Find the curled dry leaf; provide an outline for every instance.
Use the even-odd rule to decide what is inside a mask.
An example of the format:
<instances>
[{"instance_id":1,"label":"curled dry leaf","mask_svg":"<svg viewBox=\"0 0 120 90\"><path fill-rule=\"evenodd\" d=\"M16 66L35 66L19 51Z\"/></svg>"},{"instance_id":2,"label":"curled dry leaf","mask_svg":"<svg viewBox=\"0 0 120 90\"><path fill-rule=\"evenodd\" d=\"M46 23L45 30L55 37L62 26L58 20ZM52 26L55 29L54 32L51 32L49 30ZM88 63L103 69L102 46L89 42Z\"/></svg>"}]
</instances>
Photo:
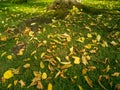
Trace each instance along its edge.
<instances>
[{"instance_id":1,"label":"curled dry leaf","mask_svg":"<svg viewBox=\"0 0 120 90\"><path fill-rule=\"evenodd\" d=\"M1 54L1 58L2 57L8 52L4 52Z\"/></svg>"},{"instance_id":2,"label":"curled dry leaf","mask_svg":"<svg viewBox=\"0 0 120 90\"><path fill-rule=\"evenodd\" d=\"M7 89L11 89L10 88L12 85L12 83L10 83L9 85L8 83Z\"/></svg>"},{"instance_id":3,"label":"curled dry leaf","mask_svg":"<svg viewBox=\"0 0 120 90\"><path fill-rule=\"evenodd\" d=\"M74 60L74 64L80 64L80 58L76 56L72 56L72 57Z\"/></svg>"},{"instance_id":4,"label":"curled dry leaf","mask_svg":"<svg viewBox=\"0 0 120 90\"><path fill-rule=\"evenodd\" d=\"M22 50L21 48L17 54L18 55L20 56L23 55L24 51L24 48L22 48Z\"/></svg>"},{"instance_id":5,"label":"curled dry leaf","mask_svg":"<svg viewBox=\"0 0 120 90\"><path fill-rule=\"evenodd\" d=\"M23 87L25 86L25 82L22 80L19 81L19 82L22 88Z\"/></svg>"},{"instance_id":6,"label":"curled dry leaf","mask_svg":"<svg viewBox=\"0 0 120 90\"><path fill-rule=\"evenodd\" d=\"M83 68L85 69L82 69L82 73L84 76L87 72L87 68Z\"/></svg>"},{"instance_id":7,"label":"curled dry leaf","mask_svg":"<svg viewBox=\"0 0 120 90\"><path fill-rule=\"evenodd\" d=\"M116 73L111 74L111 76L116 77L120 76L120 73L118 72L114 72Z\"/></svg>"},{"instance_id":8,"label":"curled dry leaf","mask_svg":"<svg viewBox=\"0 0 120 90\"><path fill-rule=\"evenodd\" d=\"M118 45L119 44L114 41L111 41L113 42L109 42L114 46Z\"/></svg>"},{"instance_id":9,"label":"curled dry leaf","mask_svg":"<svg viewBox=\"0 0 120 90\"><path fill-rule=\"evenodd\" d=\"M62 69L66 69L71 67L73 65L71 64L66 64L60 67Z\"/></svg>"},{"instance_id":10,"label":"curled dry leaf","mask_svg":"<svg viewBox=\"0 0 120 90\"><path fill-rule=\"evenodd\" d=\"M82 58L82 63L85 65L89 64L88 63L86 56L83 55Z\"/></svg>"},{"instance_id":11,"label":"curled dry leaf","mask_svg":"<svg viewBox=\"0 0 120 90\"><path fill-rule=\"evenodd\" d=\"M91 88L93 88L93 84L91 80L88 76L84 76L85 79L88 84Z\"/></svg>"}]
</instances>

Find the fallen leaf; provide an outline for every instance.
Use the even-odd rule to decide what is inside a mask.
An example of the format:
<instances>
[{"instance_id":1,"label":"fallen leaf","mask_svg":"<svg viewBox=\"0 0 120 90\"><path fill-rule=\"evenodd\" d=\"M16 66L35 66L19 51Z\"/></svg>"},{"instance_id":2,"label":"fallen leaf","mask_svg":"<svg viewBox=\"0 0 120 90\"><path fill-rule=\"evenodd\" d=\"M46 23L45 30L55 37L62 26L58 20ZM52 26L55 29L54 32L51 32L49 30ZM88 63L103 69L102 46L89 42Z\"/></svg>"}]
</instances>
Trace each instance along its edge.
<instances>
[{"instance_id":1,"label":"fallen leaf","mask_svg":"<svg viewBox=\"0 0 120 90\"><path fill-rule=\"evenodd\" d=\"M92 45L90 44L86 44L88 45L85 45L86 50L87 49L91 49Z\"/></svg>"},{"instance_id":2,"label":"fallen leaf","mask_svg":"<svg viewBox=\"0 0 120 90\"><path fill-rule=\"evenodd\" d=\"M62 69L66 69L72 66L72 64L66 64L60 67Z\"/></svg>"},{"instance_id":3,"label":"fallen leaf","mask_svg":"<svg viewBox=\"0 0 120 90\"><path fill-rule=\"evenodd\" d=\"M119 44L114 41L111 41L113 42L109 42L114 46L118 45Z\"/></svg>"},{"instance_id":4,"label":"fallen leaf","mask_svg":"<svg viewBox=\"0 0 120 90\"><path fill-rule=\"evenodd\" d=\"M46 79L47 78L47 74L44 72L42 75L42 79Z\"/></svg>"},{"instance_id":5,"label":"fallen leaf","mask_svg":"<svg viewBox=\"0 0 120 90\"><path fill-rule=\"evenodd\" d=\"M88 66L88 71L92 71L96 69L96 67L94 66Z\"/></svg>"},{"instance_id":6,"label":"fallen leaf","mask_svg":"<svg viewBox=\"0 0 120 90\"><path fill-rule=\"evenodd\" d=\"M14 75L12 72L12 70L7 70L4 74L3 76L5 79L9 79L13 77Z\"/></svg>"},{"instance_id":7,"label":"fallen leaf","mask_svg":"<svg viewBox=\"0 0 120 90\"><path fill-rule=\"evenodd\" d=\"M84 37L79 37L76 41L83 43L84 43L85 39Z\"/></svg>"},{"instance_id":8,"label":"fallen leaf","mask_svg":"<svg viewBox=\"0 0 120 90\"><path fill-rule=\"evenodd\" d=\"M40 64L40 68L43 69L45 66L43 62L41 60Z\"/></svg>"},{"instance_id":9,"label":"fallen leaf","mask_svg":"<svg viewBox=\"0 0 120 90\"><path fill-rule=\"evenodd\" d=\"M88 76L84 76L85 79L88 84L91 88L93 88L93 84L91 80Z\"/></svg>"},{"instance_id":10,"label":"fallen leaf","mask_svg":"<svg viewBox=\"0 0 120 90\"><path fill-rule=\"evenodd\" d=\"M116 84L115 86L115 90L120 90L120 84Z\"/></svg>"},{"instance_id":11,"label":"fallen leaf","mask_svg":"<svg viewBox=\"0 0 120 90\"><path fill-rule=\"evenodd\" d=\"M108 47L108 45L106 41L103 41L103 43L101 43L102 47Z\"/></svg>"},{"instance_id":12,"label":"fallen leaf","mask_svg":"<svg viewBox=\"0 0 120 90\"><path fill-rule=\"evenodd\" d=\"M98 34L96 38L98 42L99 41L101 40L101 36L99 35Z\"/></svg>"},{"instance_id":13,"label":"fallen leaf","mask_svg":"<svg viewBox=\"0 0 120 90\"><path fill-rule=\"evenodd\" d=\"M59 62L62 64L71 64L71 62Z\"/></svg>"},{"instance_id":14,"label":"fallen leaf","mask_svg":"<svg viewBox=\"0 0 120 90\"><path fill-rule=\"evenodd\" d=\"M83 55L82 58L82 63L85 65L89 64L88 63L86 56Z\"/></svg>"},{"instance_id":15,"label":"fallen leaf","mask_svg":"<svg viewBox=\"0 0 120 90\"><path fill-rule=\"evenodd\" d=\"M79 90L83 90L82 86L78 85Z\"/></svg>"},{"instance_id":16,"label":"fallen leaf","mask_svg":"<svg viewBox=\"0 0 120 90\"><path fill-rule=\"evenodd\" d=\"M8 52L4 52L1 54L1 58L2 57Z\"/></svg>"},{"instance_id":17,"label":"fallen leaf","mask_svg":"<svg viewBox=\"0 0 120 90\"><path fill-rule=\"evenodd\" d=\"M8 83L7 89L10 89L11 85L12 86L11 82L9 85Z\"/></svg>"},{"instance_id":18,"label":"fallen leaf","mask_svg":"<svg viewBox=\"0 0 120 90\"><path fill-rule=\"evenodd\" d=\"M89 32L87 35L88 38L92 38L92 36Z\"/></svg>"},{"instance_id":19,"label":"fallen leaf","mask_svg":"<svg viewBox=\"0 0 120 90\"><path fill-rule=\"evenodd\" d=\"M30 64L28 63L22 66L25 68L30 68Z\"/></svg>"},{"instance_id":20,"label":"fallen leaf","mask_svg":"<svg viewBox=\"0 0 120 90\"><path fill-rule=\"evenodd\" d=\"M17 54L18 55L20 56L23 55L24 49L22 47L22 50L21 48Z\"/></svg>"},{"instance_id":21,"label":"fallen leaf","mask_svg":"<svg viewBox=\"0 0 120 90\"><path fill-rule=\"evenodd\" d=\"M12 58L12 55L8 55L7 58L9 60L13 59Z\"/></svg>"},{"instance_id":22,"label":"fallen leaf","mask_svg":"<svg viewBox=\"0 0 120 90\"><path fill-rule=\"evenodd\" d=\"M14 80L14 85L15 87L18 82L18 80Z\"/></svg>"},{"instance_id":23,"label":"fallen leaf","mask_svg":"<svg viewBox=\"0 0 120 90\"><path fill-rule=\"evenodd\" d=\"M22 88L23 87L25 86L25 82L22 80L19 81L19 82Z\"/></svg>"},{"instance_id":24,"label":"fallen leaf","mask_svg":"<svg viewBox=\"0 0 120 90\"><path fill-rule=\"evenodd\" d=\"M0 38L1 41L6 41L7 39L7 37L3 35L1 35Z\"/></svg>"},{"instance_id":25,"label":"fallen leaf","mask_svg":"<svg viewBox=\"0 0 120 90\"><path fill-rule=\"evenodd\" d=\"M38 80L37 89L43 89L44 88L40 80L39 82Z\"/></svg>"},{"instance_id":26,"label":"fallen leaf","mask_svg":"<svg viewBox=\"0 0 120 90\"><path fill-rule=\"evenodd\" d=\"M87 72L87 68L83 68L85 69L82 69L82 75L85 75Z\"/></svg>"},{"instance_id":27,"label":"fallen leaf","mask_svg":"<svg viewBox=\"0 0 120 90\"><path fill-rule=\"evenodd\" d=\"M118 72L114 72L116 73L111 74L111 76L116 77L120 76L120 73Z\"/></svg>"},{"instance_id":28,"label":"fallen leaf","mask_svg":"<svg viewBox=\"0 0 120 90\"><path fill-rule=\"evenodd\" d=\"M74 60L74 64L80 64L80 58L76 56L72 56L72 57Z\"/></svg>"},{"instance_id":29,"label":"fallen leaf","mask_svg":"<svg viewBox=\"0 0 120 90\"><path fill-rule=\"evenodd\" d=\"M44 51L41 55L41 58L43 58L46 53Z\"/></svg>"},{"instance_id":30,"label":"fallen leaf","mask_svg":"<svg viewBox=\"0 0 120 90\"><path fill-rule=\"evenodd\" d=\"M29 36L32 36L30 37L34 36L34 32L32 31L30 31L29 34Z\"/></svg>"},{"instance_id":31,"label":"fallen leaf","mask_svg":"<svg viewBox=\"0 0 120 90\"><path fill-rule=\"evenodd\" d=\"M60 57L56 57L56 58L60 63L61 61Z\"/></svg>"},{"instance_id":32,"label":"fallen leaf","mask_svg":"<svg viewBox=\"0 0 120 90\"><path fill-rule=\"evenodd\" d=\"M48 85L48 89L46 90L53 90L52 87L53 89L52 83L49 83Z\"/></svg>"}]
</instances>

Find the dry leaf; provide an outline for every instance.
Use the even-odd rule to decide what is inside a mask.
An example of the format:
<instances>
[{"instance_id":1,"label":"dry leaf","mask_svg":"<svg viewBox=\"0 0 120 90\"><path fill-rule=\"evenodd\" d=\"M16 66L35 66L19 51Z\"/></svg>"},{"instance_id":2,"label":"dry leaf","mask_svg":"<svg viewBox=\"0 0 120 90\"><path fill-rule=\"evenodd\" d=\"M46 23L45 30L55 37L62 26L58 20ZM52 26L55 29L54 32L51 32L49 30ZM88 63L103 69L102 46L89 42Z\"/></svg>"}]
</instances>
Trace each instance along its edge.
<instances>
[{"instance_id":1,"label":"dry leaf","mask_svg":"<svg viewBox=\"0 0 120 90\"><path fill-rule=\"evenodd\" d=\"M82 63L85 65L89 64L88 63L86 56L83 55L82 58Z\"/></svg>"},{"instance_id":2,"label":"dry leaf","mask_svg":"<svg viewBox=\"0 0 120 90\"><path fill-rule=\"evenodd\" d=\"M7 87L7 89L10 89L11 85L12 86L11 82Z\"/></svg>"},{"instance_id":3,"label":"dry leaf","mask_svg":"<svg viewBox=\"0 0 120 90\"><path fill-rule=\"evenodd\" d=\"M91 88L93 88L93 84L91 80L88 76L84 76L85 79L88 84Z\"/></svg>"},{"instance_id":4,"label":"dry leaf","mask_svg":"<svg viewBox=\"0 0 120 90\"><path fill-rule=\"evenodd\" d=\"M18 80L14 80L14 85L15 87L18 82Z\"/></svg>"},{"instance_id":5,"label":"dry leaf","mask_svg":"<svg viewBox=\"0 0 120 90\"><path fill-rule=\"evenodd\" d=\"M114 46L118 45L119 44L114 41L111 41L113 42L109 42Z\"/></svg>"},{"instance_id":6,"label":"dry leaf","mask_svg":"<svg viewBox=\"0 0 120 90\"><path fill-rule=\"evenodd\" d=\"M60 63L61 61L60 57L56 57L56 58Z\"/></svg>"},{"instance_id":7,"label":"dry leaf","mask_svg":"<svg viewBox=\"0 0 120 90\"><path fill-rule=\"evenodd\" d=\"M76 56L72 56L72 57L74 60L74 64L80 64L80 58Z\"/></svg>"},{"instance_id":8,"label":"dry leaf","mask_svg":"<svg viewBox=\"0 0 120 90\"><path fill-rule=\"evenodd\" d=\"M52 83L49 83L48 85L48 89L46 90L53 90L52 87L53 89Z\"/></svg>"},{"instance_id":9,"label":"dry leaf","mask_svg":"<svg viewBox=\"0 0 120 90\"><path fill-rule=\"evenodd\" d=\"M13 59L12 58L12 55L8 55L7 58L9 60Z\"/></svg>"},{"instance_id":10,"label":"dry leaf","mask_svg":"<svg viewBox=\"0 0 120 90\"><path fill-rule=\"evenodd\" d=\"M99 41L101 40L101 36L99 35L98 34L96 38L98 42Z\"/></svg>"},{"instance_id":11,"label":"dry leaf","mask_svg":"<svg viewBox=\"0 0 120 90\"><path fill-rule=\"evenodd\" d=\"M85 69L82 69L82 73L84 76L87 72L87 68L83 68Z\"/></svg>"},{"instance_id":12,"label":"dry leaf","mask_svg":"<svg viewBox=\"0 0 120 90\"><path fill-rule=\"evenodd\" d=\"M34 32L32 31L30 31L29 34L29 36L34 36Z\"/></svg>"},{"instance_id":13,"label":"dry leaf","mask_svg":"<svg viewBox=\"0 0 120 90\"><path fill-rule=\"evenodd\" d=\"M13 77L14 75L12 71L13 70L7 70L4 74L3 76L5 79L9 79Z\"/></svg>"},{"instance_id":14,"label":"dry leaf","mask_svg":"<svg viewBox=\"0 0 120 90\"><path fill-rule=\"evenodd\" d=\"M30 68L30 64L28 63L22 66L25 68Z\"/></svg>"},{"instance_id":15,"label":"dry leaf","mask_svg":"<svg viewBox=\"0 0 120 90\"><path fill-rule=\"evenodd\" d=\"M43 69L45 66L43 62L41 60L40 64L40 68Z\"/></svg>"},{"instance_id":16,"label":"dry leaf","mask_svg":"<svg viewBox=\"0 0 120 90\"><path fill-rule=\"evenodd\" d=\"M116 84L115 86L115 90L120 90L120 84Z\"/></svg>"},{"instance_id":17,"label":"dry leaf","mask_svg":"<svg viewBox=\"0 0 120 90\"><path fill-rule=\"evenodd\" d=\"M7 37L2 35L1 37L0 35L0 40L2 41L6 41L7 39Z\"/></svg>"},{"instance_id":18,"label":"dry leaf","mask_svg":"<svg viewBox=\"0 0 120 90\"><path fill-rule=\"evenodd\" d=\"M70 55L74 54L74 50L73 45L70 49Z\"/></svg>"},{"instance_id":19,"label":"dry leaf","mask_svg":"<svg viewBox=\"0 0 120 90\"><path fill-rule=\"evenodd\" d=\"M46 53L44 51L41 55L41 58L43 58Z\"/></svg>"},{"instance_id":20,"label":"dry leaf","mask_svg":"<svg viewBox=\"0 0 120 90\"><path fill-rule=\"evenodd\" d=\"M46 79L47 78L47 74L44 72L42 75L42 79Z\"/></svg>"},{"instance_id":21,"label":"dry leaf","mask_svg":"<svg viewBox=\"0 0 120 90\"><path fill-rule=\"evenodd\" d=\"M96 67L94 66L88 66L88 71L92 71L96 69Z\"/></svg>"},{"instance_id":22,"label":"dry leaf","mask_svg":"<svg viewBox=\"0 0 120 90\"><path fill-rule=\"evenodd\" d=\"M71 64L71 62L59 62L62 64Z\"/></svg>"},{"instance_id":23,"label":"dry leaf","mask_svg":"<svg viewBox=\"0 0 120 90\"><path fill-rule=\"evenodd\" d=\"M89 32L87 35L88 38L92 38L92 36Z\"/></svg>"},{"instance_id":24,"label":"dry leaf","mask_svg":"<svg viewBox=\"0 0 120 90\"><path fill-rule=\"evenodd\" d=\"M60 72L59 70L55 76L56 79L61 73L61 70Z\"/></svg>"},{"instance_id":25,"label":"dry leaf","mask_svg":"<svg viewBox=\"0 0 120 90\"><path fill-rule=\"evenodd\" d=\"M60 67L62 69L66 69L72 66L72 64L66 64Z\"/></svg>"},{"instance_id":26,"label":"dry leaf","mask_svg":"<svg viewBox=\"0 0 120 90\"><path fill-rule=\"evenodd\" d=\"M108 47L108 45L106 41L103 41L102 45L101 43L102 47Z\"/></svg>"},{"instance_id":27,"label":"dry leaf","mask_svg":"<svg viewBox=\"0 0 120 90\"><path fill-rule=\"evenodd\" d=\"M22 80L19 81L19 82L22 88L23 87L25 86L25 82Z\"/></svg>"},{"instance_id":28,"label":"dry leaf","mask_svg":"<svg viewBox=\"0 0 120 90\"><path fill-rule=\"evenodd\" d=\"M20 56L23 55L24 49L22 47L22 50L21 48L17 54L18 55Z\"/></svg>"},{"instance_id":29,"label":"dry leaf","mask_svg":"<svg viewBox=\"0 0 120 90\"><path fill-rule=\"evenodd\" d=\"M120 76L120 73L118 72L113 73L111 76L116 77Z\"/></svg>"},{"instance_id":30,"label":"dry leaf","mask_svg":"<svg viewBox=\"0 0 120 90\"><path fill-rule=\"evenodd\" d=\"M84 43L85 39L84 37L79 37L76 41L83 43Z\"/></svg>"},{"instance_id":31,"label":"dry leaf","mask_svg":"<svg viewBox=\"0 0 120 90\"><path fill-rule=\"evenodd\" d=\"M92 45L90 44L86 44L88 45L85 45L86 50L87 49L91 49Z\"/></svg>"},{"instance_id":32,"label":"dry leaf","mask_svg":"<svg viewBox=\"0 0 120 90\"><path fill-rule=\"evenodd\" d=\"M78 85L79 90L83 90L82 86Z\"/></svg>"},{"instance_id":33,"label":"dry leaf","mask_svg":"<svg viewBox=\"0 0 120 90\"><path fill-rule=\"evenodd\" d=\"M44 88L40 80L39 82L38 80L37 89L43 89Z\"/></svg>"}]
</instances>

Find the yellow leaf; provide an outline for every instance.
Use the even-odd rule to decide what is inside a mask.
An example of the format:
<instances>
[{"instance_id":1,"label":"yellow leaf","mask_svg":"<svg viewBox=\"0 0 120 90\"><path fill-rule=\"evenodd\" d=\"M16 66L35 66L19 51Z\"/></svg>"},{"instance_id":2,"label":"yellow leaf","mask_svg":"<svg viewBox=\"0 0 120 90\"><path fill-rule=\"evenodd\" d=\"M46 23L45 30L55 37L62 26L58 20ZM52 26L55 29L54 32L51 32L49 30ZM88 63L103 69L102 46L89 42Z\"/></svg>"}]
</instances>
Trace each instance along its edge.
<instances>
[{"instance_id":1,"label":"yellow leaf","mask_svg":"<svg viewBox=\"0 0 120 90\"><path fill-rule=\"evenodd\" d=\"M61 65L61 69L65 69L71 67L73 65L71 64L66 64L62 66Z\"/></svg>"},{"instance_id":2,"label":"yellow leaf","mask_svg":"<svg viewBox=\"0 0 120 90\"><path fill-rule=\"evenodd\" d=\"M13 59L12 58L12 55L8 55L7 58L9 60Z\"/></svg>"},{"instance_id":3,"label":"yellow leaf","mask_svg":"<svg viewBox=\"0 0 120 90\"><path fill-rule=\"evenodd\" d=\"M84 37L80 37L76 40L79 42L84 43L85 39Z\"/></svg>"},{"instance_id":4,"label":"yellow leaf","mask_svg":"<svg viewBox=\"0 0 120 90\"><path fill-rule=\"evenodd\" d=\"M34 76L37 77L41 77L41 72L33 71Z\"/></svg>"},{"instance_id":5,"label":"yellow leaf","mask_svg":"<svg viewBox=\"0 0 120 90\"><path fill-rule=\"evenodd\" d=\"M74 64L80 64L80 58L76 56L72 56L72 57L74 60Z\"/></svg>"},{"instance_id":6,"label":"yellow leaf","mask_svg":"<svg viewBox=\"0 0 120 90\"><path fill-rule=\"evenodd\" d=\"M113 42L109 42L114 46L118 45L119 44L114 41L111 41Z\"/></svg>"},{"instance_id":7,"label":"yellow leaf","mask_svg":"<svg viewBox=\"0 0 120 90\"><path fill-rule=\"evenodd\" d=\"M4 73L3 77L6 79L9 79L13 77L14 73L13 75L12 70L8 70Z\"/></svg>"},{"instance_id":8,"label":"yellow leaf","mask_svg":"<svg viewBox=\"0 0 120 90\"><path fill-rule=\"evenodd\" d=\"M24 49L20 49L18 53L16 54L19 55L21 55L19 56L23 55Z\"/></svg>"},{"instance_id":9,"label":"yellow leaf","mask_svg":"<svg viewBox=\"0 0 120 90\"><path fill-rule=\"evenodd\" d=\"M83 68L85 69L82 69L82 73L84 76L87 72L87 68Z\"/></svg>"},{"instance_id":10,"label":"yellow leaf","mask_svg":"<svg viewBox=\"0 0 120 90\"><path fill-rule=\"evenodd\" d=\"M45 66L43 62L41 60L40 64L40 68L43 69Z\"/></svg>"},{"instance_id":11,"label":"yellow leaf","mask_svg":"<svg viewBox=\"0 0 120 90\"><path fill-rule=\"evenodd\" d=\"M14 85L15 87L18 82L18 80L14 80Z\"/></svg>"},{"instance_id":12,"label":"yellow leaf","mask_svg":"<svg viewBox=\"0 0 120 90\"><path fill-rule=\"evenodd\" d=\"M52 90L53 86L52 87L52 83L49 83L48 85L48 89L46 90Z\"/></svg>"},{"instance_id":13,"label":"yellow leaf","mask_svg":"<svg viewBox=\"0 0 120 90\"><path fill-rule=\"evenodd\" d=\"M78 85L79 90L83 90L82 86Z\"/></svg>"},{"instance_id":14,"label":"yellow leaf","mask_svg":"<svg viewBox=\"0 0 120 90\"><path fill-rule=\"evenodd\" d=\"M85 44L85 48L90 49L91 49L92 45L91 44L87 44L86 46Z\"/></svg>"},{"instance_id":15,"label":"yellow leaf","mask_svg":"<svg viewBox=\"0 0 120 90\"><path fill-rule=\"evenodd\" d=\"M97 41L100 41L101 37L100 35L96 35L98 36L96 37Z\"/></svg>"},{"instance_id":16,"label":"yellow leaf","mask_svg":"<svg viewBox=\"0 0 120 90\"><path fill-rule=\"evenodd\" d=\"M7 87L7 89L10 89L11 85L12 86L11 82Z\"/></svg>"},{"instance_id":17,"label":"yellow leaf","mask_svg":"<svg viewBox=\"0 0 120 90\"><path fill-rule=\"evenodd\" d=\"M82 63L85 65L89 64L88 63L86 56L83 55L82 58Z\"/></svg>"},{"instance_id":18,"label":"yellow leaf","mask_svg":"<svg viewBox=\"0 0 120 90\"><path fill-rule=\"evenodd\" d=\"M88 38L92 38L92 36L89 32L87 35Z\"/></svg>"},{"instance_id":19,"label":"yellow leaf","mask_svg":"<svg viewBox=\"0 0 120 90\"><path fill-rule=\"evenodd\" d=\"M2 35L1 37L0 35L0 40L2 41L6 41L7 39L7 37Z\"/></svg>"},{"instance_id":20,"label":"yellow leaf","mask_svg":"<svg viewBox=\"0 0 120 90\"><path fill-rule=\"evenodd\" d=\"M108 45L106 41L103 41L102 45L101 43L102 47L108 47Z\"/></svg>"},{"instance_id":21,"label":"yellow leaf","mask_svg":"<svg viewBox=\"0 0 120 90\"><path fill-rule=\"evenodd\" d=\"M41 55L41 58L43 58L43 56L47 53L43 52Z\"/></svg>"},{"instance_id":22,"label":"yellow leaf","mask_svg":"<svg viewBox=\"0 0 120 90\"><path fill-rule=\"evenodd\" d=\"M32 31L30 31L29 34L29 36L34 36L34 32Z\"/></svg>"},{"instance_id":23,"label":"yellow leaf","mask_svg":"<svg viewBox=\"0 0 120 90\"><path fill-rule=\"evenodd\" d=\"M61 61L60 57L56 57L56 58L60 63Z\"/></svg>"},{"instance_id":24,"label":"yellow leaf","mask_svg":"<svg viewBox=\"0 0 120 90\"><path fill-rule=\"evenodd\" d=\"M46 79L47 78L47 74L44 72L42 75L42 79Z\"/></svg>"},{"instance_id":25,"label":"yellow leaf","mask_svg":"<svg viewBox=\"0 0 120 90\"><path fill-rule=\"evenodd\" d=\"M85 79L88 84L91 88L93 88L93 84L91 80L88 76L84 76Z\"/></svg>"},{"instance_id":26,"label":"yellow leaf","mask_svg":"<svg viewBox=\"0 0 120 90\"><path fill-rule=\"evenodd\" d=\"M1 55L2 58L6 53L7 52L3 52Z\"/></svg>"},{"instance_id":27,"label":"yellow leaf","mask_svg":"<svg viewBox=\"0 0 120 90\"><path fill-rule=\"evenodd\" d=\"M28 63L22 66L25 68L30 68L30 64Z\"/></svg>"},{"instance_id":28,"label":"yellow leaf","mask_svg":"<svg viewBox=\"0 0 120 90\"><path fill-rule=\"evenodd\" d=\"M22 80L19 81L19 82L22 88L23 87L25 86L25 82Z\"/></svg>"}]
</instances>

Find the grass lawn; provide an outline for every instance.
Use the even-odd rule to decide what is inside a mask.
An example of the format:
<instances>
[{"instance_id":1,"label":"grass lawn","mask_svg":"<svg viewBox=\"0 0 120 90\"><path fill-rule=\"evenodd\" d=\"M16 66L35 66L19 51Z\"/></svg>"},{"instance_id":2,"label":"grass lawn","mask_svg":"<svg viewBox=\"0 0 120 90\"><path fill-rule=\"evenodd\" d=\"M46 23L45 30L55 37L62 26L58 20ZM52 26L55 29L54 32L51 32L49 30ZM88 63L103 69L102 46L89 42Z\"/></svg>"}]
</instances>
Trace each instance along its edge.
<instances>
[{"instance_id":1,"label":"grass lawn","mask_svg":"<svg viewBox=\"0 0 120 90\"><path fill-rule=\"evenodd\" d=\"M120 65L120 26L119 28L120 22L120 2L116 1L109 1L89 0L85 0L81 3L90 7L104 9L112 13L91 14L80 11L75 7L66 15L64 19L56 19L54 16L51 23L44 23L50 20L48 19L44 20L43 23L39 23L37 19L34 20L34 17L42 16L45 17L50 17L51 13L55 13L53 11L49 12L45 11L46 6L52 2L47 0L46 1L42 0L41 2L37 3L20 4L0 3L0 90L35 90L39 89L48 90L112 90L116 87L120 87L120 69L119 71ZM18 28L18 25L23 25L25 26L17 31L19 32L15 32L16 28ZM29 21L29 25L24 24L23 21L28 21ZM37 29L35 28L37 24Z\"/></svg>"}]
</instances>

